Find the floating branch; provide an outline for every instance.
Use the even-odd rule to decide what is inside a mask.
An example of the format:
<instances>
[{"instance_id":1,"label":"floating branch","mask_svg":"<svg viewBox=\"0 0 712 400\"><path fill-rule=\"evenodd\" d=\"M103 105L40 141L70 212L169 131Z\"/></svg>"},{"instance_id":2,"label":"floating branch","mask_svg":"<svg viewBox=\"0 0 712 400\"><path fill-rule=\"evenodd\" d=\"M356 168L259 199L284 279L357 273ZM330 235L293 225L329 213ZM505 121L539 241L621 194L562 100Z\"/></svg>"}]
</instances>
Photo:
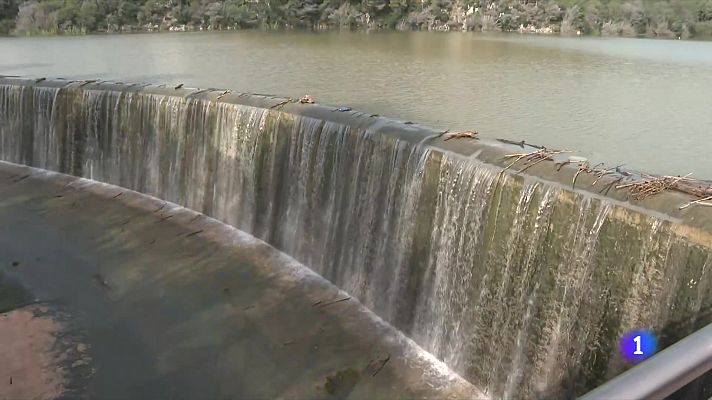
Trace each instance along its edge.
<instances>
[{"instance_id":1,"label":"floating branch","mask_svg":"<svg viewBox=\"0 0 712 400\"><path fill-rule=\"evenodd\" d=\"M82 87L89 84L97 82L99 80L93 79L91 80L85 80L78 86L81 87Z\"/></svg>"},{"instance_id":2,"label":"floating branch","mask_svg":"<svg viewBox=\"0 0 712 400\"><path fill-rule=\"evenodd\" d=\"M574 176L572 182L572 189L575 189L575 184L578 177L582 172L589 172L590 170L588 165L588 161L583 161L579 163L579 168L575 175Z\"/></svg>"},{"instance_id":3,"label":"floating branch","mask_svg":"<svg viewBox=\"0 0 712 400\"><path fill-rule=\"evenodd\" d=\"M273 109L279 108L284 105L292 102L294 100L290 97L285 100L270 107L268 108Z\"/></svg>"},{"instance_id":4,"label":"floating branch","mask_svg":"<svg viewBox=\"0 0 712 400\"><path fill-rule=\"evenodd\" d=\"M217 98L217 100L219 100L226 96L227 95L231 93L231 90L226 90L220 94Z\"/></svg>"},{"instance_id":5,"label":"floating branch","mask_svg":"<svg viewBox=\"0 0 712 400\"><path fill-rule=\"evenodd\" d=\"M516 157L515 160L505 167L504 170L508 169L518 162L519 161L525 158L537 157L539 155L543 152L543 149L541 149L536 151L528 153L518 153L505 155L504 158L512 158Z\"/></svg>"},{"instance_id":6,"label":"floating branch","mask_svg":"<svg viewBox=\"0 0 712 400\"><path fill-rule=\"evenodd\" d=\"M710 203L706 202L712 200L712 195L707 197L691 201L679 207L679 210L682 210L689 207L689 206L693 205L712 206L712 203Z\"/></svg>"},{"instance_id":7,"label":"floating branch","mask_svg":"<svg viewBox=\"0 0 712 400\"><path fill-rule=\"evenodd\" d=\"M195 95L203 93L208 92L211 90L209 89L201 89L199 90L198 90L189 94L190 95Z\"/></svg>"},{"instance_id":8,"label":"floating branch","mask_svg":"<svg viewBox=\"0 0 712 400\"><path fill-rule=\"evenodd\" d=\"M592 186L595 186L602 177L608 175L616 173L616 172L620 166L616 166L618 167L599 169L601 170L595 170L593 171L597 178L593 181Z\"/></svg>"},{"instance_id":9,"label":"floating branch","mask_svg":"<svg viewBox=\"0 0 712 400\"><path fill-rule=\"evenodd\" d=\"M686 180L681 180L675 183L673 189L680 192L692 195L698 197L705 197L712 196L712 182L708 181L702 181L691 179L684 179Z\"/></svg>"},{"instance_id":10,"label":"floating branch","mask_svg":"<svg viewBox=\"0 0 712 400\"><path fill-rule=\"evenodd\" d=\"M510 168L520 161L524 161L522 168L518 171L520 173L537 164L544 161L554 161L553 156L559 154L572 152L568 150L559 150L542 148L535 151L527 153L517 153L505 155L504 158L514 158L514 160L503 169L506 170Z\"/></svg>"},{"instance_id":11,"label":"floating branch","mask_svg":"<svg viewBox=\"0 0 712 400\"><path fill-rule=\"evenodd\" d=\"M604 186L599 192L599 193L603 193L607 195L611 188L615 187L617 185L626 178L624 176L620 176L614 180Z\"/></svg>"},{"instance_id":12,"label":"floating branch","mask_svg":"<svg viewBox=\"0 0 712 400\"><path fill-rule=\"evenodd\" d=\"M656 177L650 177L644 180L616 186L616 189L628 188L632 196L636 200L641 200L669 189L674 189L677 183L684 180L691 180L688 175L681 177L666 176Z\"/></svg>"},{"instance_id":13,"label":"floating branch","mask_svg":"<svg viewBox=\"0 0 712 400\"><path fill-rule=\"evenodd\" d=\"M447 141L452 139L461 138L465 138L476 139L476 135L479 133L475 131L469 131L447 132L447 131L443 134L445 138L444 141Z\"/></svg>"},{"instance_id":14,"label":"floating branch","mask_svg":"<svg viewBox=\"0 0 712 400\"><path fill-rule=\"evenodd\" d=\"M591 174L595 177L590 186L596 186L604 177L611 176L611 180L605 184L601 192L608 193L611 188L620 189L628 189L632 198L636 200L641 200L667 190L672 190L699 198L679 206L680 210L696 205L712 207L712 181L704 181L691 178L691 173L684 176L654 176L637 171L623 170L621 165L613 167L606 167L602 162L591 167L587 160L583 158L579 160L569 159L556 164L557 171L569 164L578 164L578 169L572 178L572 189L575 189L576 182L581 173ZM518 172L522 172L544 161L554 161L553 155L572 152L567 150L553 150L530 144L502 139L496 139L501 142L516 145L521 147L528 146L537 148L538 150L526 153L505 154L504 159L514 159L502 171L507 170L522 161L522 166ZM457 134L446 131L439 136ZM630 182L620 184L626 181Z\"/></svg>"},{"instance_id":15,"label":"floating branch","mask_svg":"<svg viewBox=\"0 0 712 400\"><path fill-rule=\"evenodd\" d=\"M515 141L506 139L496 139L499 141L503 143L509 144L516 145L522 148L526 147L527 146L539 149L544 149L545 147L544 146L528 143L527 143L523 140L519 141Z\"/></svg>"},{"instance_id":16,"label":"floating branch","mask_svg":"<svg viewBox=\"0 0 712 400\"><path fill-rule=\"evenodd\" d=\"M575 184L578 177L581 173L593 174L596 177L590 186L595 186L603 177L613 175L618 177L610 183L606 184L601 192L605 191L607 193L611 188L619 183L623 180L631 176L631 174L620 169L623 165L619 165L615 167L606 168L603 163L599 163L590 168L589 164L587 160L575 161L568 160L558 165L558 171L565 165L571 163L579 163L579 168L572 181L572 188L575 188Z\"/></svg>"}]
</instances>

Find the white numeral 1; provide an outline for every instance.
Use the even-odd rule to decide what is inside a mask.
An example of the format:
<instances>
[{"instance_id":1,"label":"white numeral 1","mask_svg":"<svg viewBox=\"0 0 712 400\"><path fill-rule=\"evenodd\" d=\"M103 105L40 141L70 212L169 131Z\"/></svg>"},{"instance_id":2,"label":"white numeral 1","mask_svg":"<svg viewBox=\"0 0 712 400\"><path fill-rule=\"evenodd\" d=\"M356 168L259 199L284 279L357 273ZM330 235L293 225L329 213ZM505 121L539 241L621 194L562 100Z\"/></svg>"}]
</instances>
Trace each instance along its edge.
<instances>
[{"instance_id":1,"label":"white numeral 1","mask_svg":"<svg viewBox=\"0 0 712 400\"><path fill-rule=\"evenodd\" d=\"M635 344L636 342L636 349L633 354L636 355L642 355L644 354L642 350L641 349L641 336L637 336L634 339Z\"/></svg>"}]
</instances>

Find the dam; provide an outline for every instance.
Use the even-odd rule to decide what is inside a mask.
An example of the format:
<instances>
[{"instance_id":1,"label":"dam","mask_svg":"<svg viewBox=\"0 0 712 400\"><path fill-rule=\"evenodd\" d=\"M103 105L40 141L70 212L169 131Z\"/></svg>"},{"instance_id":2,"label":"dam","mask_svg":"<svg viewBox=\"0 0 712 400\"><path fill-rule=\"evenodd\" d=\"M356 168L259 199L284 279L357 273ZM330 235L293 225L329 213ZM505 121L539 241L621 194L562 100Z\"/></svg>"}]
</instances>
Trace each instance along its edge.
<instances>
[{"instance_id":1,"label":"dam","mask_svg":"<svg viewBox=\"0 0 712 400\"><path fill-rule=\"evenodd\" d=\"M29 226L5 231L0 242L0 293L16 293L83 316L106 344L124 336L140 350L140 357L111 364L142 369L142 357L161 388L180 381L175 393L202 394L205 386L190 379L193 361L201 373L221 372L204 378L224 384L218 395L234 393L255 397L452 398L571 398L595 388L629 368L617 350L618 338L635 328L655 330L663 349L711 322L712 214L700 207L679 208L690 196L669 191L637 201L612 178L580 174L575 166L541 162L522 172L503 156L524 151L519 146L487 140L445 140L442 132L369 114L309 104L296 104L271 96L223 91L103 82L0 78L0 160L3 227ZM50 247L49 254L64 254L75 245L77 262L58 257L51 267L13 265L15 258ZM122 373L98 367L82 379L95 394L121 385L111 380ZM273 345L296 339L276 337L279 331L294 331L310 344L296 343L302 358L290 359ZM222 369L200 368L216 362L200 348L223 349L240 344L240 350L222 357ZM710 384L703 378L685 388L684 397L710 396ZM93 194L85 206L73 199L75 185ZM349 312L321 305L346 298ZM139 395L150 393L147 382L133 377ZM108 335L103 314L123 330ZM247 355L247 339L268 356ZM309 351L323 339L331 356ZM373 360L384 360L384 371L374 375ZM379 356L361 353L374 346L381 349ZM190 225L202 215L209 227ZM41 239L44 225L56 239ZM188 354L170 350L181 343ZM302 373L299 363L316 365ZM175 261L183 268L162 270ZM30 302L17 301L0 312ZM224 309L234 297L238 308ZM328 334L319 333L319 326L335 330Z\"/></svg>"}]
</instances>

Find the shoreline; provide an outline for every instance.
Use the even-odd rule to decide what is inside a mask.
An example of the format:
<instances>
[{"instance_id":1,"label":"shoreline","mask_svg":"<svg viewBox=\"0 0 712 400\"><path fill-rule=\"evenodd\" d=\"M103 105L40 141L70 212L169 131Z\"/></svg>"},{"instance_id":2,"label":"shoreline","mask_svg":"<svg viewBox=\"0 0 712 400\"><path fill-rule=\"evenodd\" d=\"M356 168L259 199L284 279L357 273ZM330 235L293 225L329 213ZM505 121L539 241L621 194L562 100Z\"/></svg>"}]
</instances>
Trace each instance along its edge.
<instances>
[{"instance_id":1,"label":"shoreline","mask_svg":"<svg viewBox=\"0 0 712 400\"><path fill-rule=\"evenodd\" d=\"M712 41L712 37L706 36L702 37L694 36L688 38L641 35L613 35L591 34L563 34L559 32L504 31L488 30L435 29L422 29L364 28L347 29L333 28L319 28L315 29L303 28L279 28L260 27L256 28L197 29L133 29L121 31L94 31L81 33L65 32L47 33L49 32L0 34L0 39L5 38L63 37L99 36L120 35L155 34L200 33L223 33L241 31L247 31L278 32L285 33L289 32L310 33L345 32L362 32L367 33L386 32L390 33L399 32L405 33L410 32L457 33L469 33L481 35L494 35L544 37L577 38L596 38L607 39L611 38L665 40L669 41L680 40L695 42L705 42Z\"/></svg>"}]
</instances>

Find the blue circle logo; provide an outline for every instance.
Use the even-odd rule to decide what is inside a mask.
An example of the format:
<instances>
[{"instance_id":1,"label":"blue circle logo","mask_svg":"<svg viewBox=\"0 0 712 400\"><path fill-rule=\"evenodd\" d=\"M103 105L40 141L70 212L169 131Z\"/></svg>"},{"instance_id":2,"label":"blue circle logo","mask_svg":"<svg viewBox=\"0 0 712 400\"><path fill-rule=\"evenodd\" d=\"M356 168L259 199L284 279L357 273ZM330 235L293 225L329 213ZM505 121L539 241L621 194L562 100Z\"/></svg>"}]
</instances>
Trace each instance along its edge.
<instances>
[{"instance_id":1,"label":"blue circle logo","mask_svg":"<svg viewBox=\"0 0 712 400\"><path fill-rule=\"evenodd\" d=\"M649 330L634 330L623 335L619 342L619 348L621 353L626 360L630 362L635 363L642 361L654 355L657 350L657 339L654 333Z\"/></svg>"}]
</instances>

